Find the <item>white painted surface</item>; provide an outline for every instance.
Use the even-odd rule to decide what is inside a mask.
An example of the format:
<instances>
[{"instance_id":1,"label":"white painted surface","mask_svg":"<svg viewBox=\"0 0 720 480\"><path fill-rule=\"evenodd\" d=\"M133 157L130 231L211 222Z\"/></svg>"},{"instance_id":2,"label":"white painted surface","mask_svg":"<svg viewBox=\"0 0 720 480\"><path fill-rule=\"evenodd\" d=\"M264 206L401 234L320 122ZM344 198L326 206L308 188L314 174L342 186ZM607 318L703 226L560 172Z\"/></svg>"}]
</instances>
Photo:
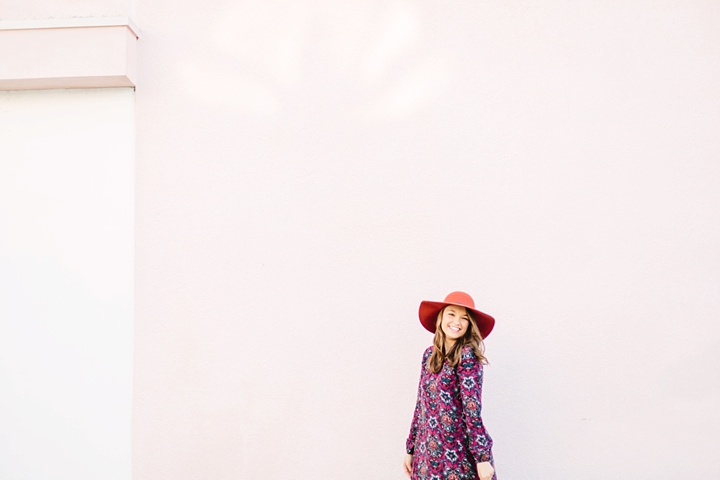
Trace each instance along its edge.
<instances>
[{"instance_id":1,"label":"white painted surface","mask_svg":"<svg viewBox=\"0 0 720 480\"><path fill-rule=\"evenodd\" d=\"M28 92L0 92L0 386L0 478L51 480L109 479L126 480L130 479L130 457L132 366L134 165L134 91L130 89Z\"/></svg>"},{"instance_id":2,"label":"white painted surface","mask_svg":"<svg viewBox=\"0 0 720 480\"><path fill-rule=\"evenodd\" d=\"M34 21L48 19L65 19L76 18L133 16L134 5L136 0L25 0L21 1L11 0L0 0L0 19L5 21L28 20Z\"/></svg>"},{"instance_id":3,"label":"white painted surface","mask_svg":"<svg viewBox=\"0 0 720 480\"><path fill-rule=\"evenodd\" d=\"M488 341L484 419L494 440L500 480L720 478L720 303L720 49L720 3L704 1L662 2L308 2L267 0L244 2L138 2L137 21L143 30L138 97L138 243L134 479L400 479L404 442L413 408L421 353L431 340L415 318L418 303L461 288L474 295L478 306L497 317L497 328Z\"/></svg>"}]
</instances>

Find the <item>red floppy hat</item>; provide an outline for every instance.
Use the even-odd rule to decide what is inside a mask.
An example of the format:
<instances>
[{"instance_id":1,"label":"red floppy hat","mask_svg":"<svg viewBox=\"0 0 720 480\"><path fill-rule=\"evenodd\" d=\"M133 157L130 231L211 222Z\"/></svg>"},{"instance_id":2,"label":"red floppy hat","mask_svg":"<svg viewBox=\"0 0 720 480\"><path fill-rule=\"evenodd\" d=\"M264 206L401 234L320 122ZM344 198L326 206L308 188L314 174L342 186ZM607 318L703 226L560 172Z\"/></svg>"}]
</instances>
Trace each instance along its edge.
<instances>
[{"instance_id":1,"label":"red floppy hat","mask_svg":"<svg viewBox=\"0 0 720 480\"><path fill-rule=\"evenodd\" d=\"M455 305L464 307L470 311L478 327L481 336L484 340L492 331L496 320L491 316L479 311L475 309L475 305L471 296L466 293L457 291L448 294L443 302L422 301L419 308L419 318L423 326L432 333L435 333L436 329L437 316L441 309L448 305Z\"/></svg>"}]
</instances>

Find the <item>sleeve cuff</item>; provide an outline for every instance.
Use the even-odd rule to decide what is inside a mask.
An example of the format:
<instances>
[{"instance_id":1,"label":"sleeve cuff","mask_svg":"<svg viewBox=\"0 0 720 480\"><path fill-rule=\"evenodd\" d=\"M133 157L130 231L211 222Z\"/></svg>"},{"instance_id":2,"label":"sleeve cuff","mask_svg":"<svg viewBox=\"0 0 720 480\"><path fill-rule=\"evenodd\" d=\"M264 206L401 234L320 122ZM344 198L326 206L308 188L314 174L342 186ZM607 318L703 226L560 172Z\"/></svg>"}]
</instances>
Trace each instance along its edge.
<instances>
[{"instance_id":1,"label":"sleeve cuff","mask_svg":"<svg viewBox=\"0 0 720 480\"><path fill-rule=\"evenodd\" d=\"M485 451L483 452L479 452L479 454L474 456L476 463L486 462L490 462L492 459L492 455L489 451Z\"/></svg>"},{"instance_id":2,"label":"sleeve cuff","mask_svg":"<svg viewBox=\"0 0 720 480\"><path fill-rule=\"evenodd\" d=\"M411 455L414 454L414 445L409 439L406 443L406 453Z\"/></svg>"}]
</instances>

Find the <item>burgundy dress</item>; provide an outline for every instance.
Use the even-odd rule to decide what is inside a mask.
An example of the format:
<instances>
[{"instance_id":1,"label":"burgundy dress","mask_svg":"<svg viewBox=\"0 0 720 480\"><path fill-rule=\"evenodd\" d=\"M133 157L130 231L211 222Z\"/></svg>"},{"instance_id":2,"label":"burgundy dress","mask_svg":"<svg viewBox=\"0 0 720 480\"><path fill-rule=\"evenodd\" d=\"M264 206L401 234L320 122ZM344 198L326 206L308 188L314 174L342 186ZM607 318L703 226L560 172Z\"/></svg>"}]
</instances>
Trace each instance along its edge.
<instances>
[{"instance_id":1,"label":"burgundy dress","mask_svg":"<svg viewBox=\"0 0 720 480\"><path fill-rule=\"evenodd\" d=\"M424 353L416 406L410 432L406 445L406 452L413 455L411 480L465 480L478 479L476 463L487 461L493 463L491 448L492 441L483 424L481 417L481 398L483 374L483 367L473 353L471 347L465 347L459 364L454 369L446 363L438 374L431 373L426 363L433 350L431 345Z\"/></svg>"}]
</instances>

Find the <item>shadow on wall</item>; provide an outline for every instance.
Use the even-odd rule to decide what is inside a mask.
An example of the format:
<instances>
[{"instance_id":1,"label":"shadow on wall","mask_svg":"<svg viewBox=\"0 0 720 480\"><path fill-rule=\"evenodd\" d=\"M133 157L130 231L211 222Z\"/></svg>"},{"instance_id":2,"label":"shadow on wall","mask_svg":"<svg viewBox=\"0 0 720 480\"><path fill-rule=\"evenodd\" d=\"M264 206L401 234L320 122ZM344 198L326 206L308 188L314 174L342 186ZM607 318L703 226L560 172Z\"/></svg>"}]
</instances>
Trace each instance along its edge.
<instances>
[{"instance_id":1,"label":"shadow on wall","mask_svg":"<svg viewBox=\"0 0 720 480\"><path fill-rule=\"evenodd\" d=\"M438 99L451 80L451 72L447 52L434 51L421 44L424 27L417 7L400 3L382 6L345 2L328 3L322 6L290 1L268 1L264 2L232 2L211 27L204 50L216 53L212 58L188 58L177 62L177 72L189 99L200 104L235 110L267 118L274 117L286 107L291 98L313 96L312 91L323 91L324 97L335 100L360 122L374 123L400 120L420 111ZM325 73L309 68L319 56L328 67ZM311 39L314 45L324 45L321 51L311 51Z\"/></svg>"}]
</instances>

